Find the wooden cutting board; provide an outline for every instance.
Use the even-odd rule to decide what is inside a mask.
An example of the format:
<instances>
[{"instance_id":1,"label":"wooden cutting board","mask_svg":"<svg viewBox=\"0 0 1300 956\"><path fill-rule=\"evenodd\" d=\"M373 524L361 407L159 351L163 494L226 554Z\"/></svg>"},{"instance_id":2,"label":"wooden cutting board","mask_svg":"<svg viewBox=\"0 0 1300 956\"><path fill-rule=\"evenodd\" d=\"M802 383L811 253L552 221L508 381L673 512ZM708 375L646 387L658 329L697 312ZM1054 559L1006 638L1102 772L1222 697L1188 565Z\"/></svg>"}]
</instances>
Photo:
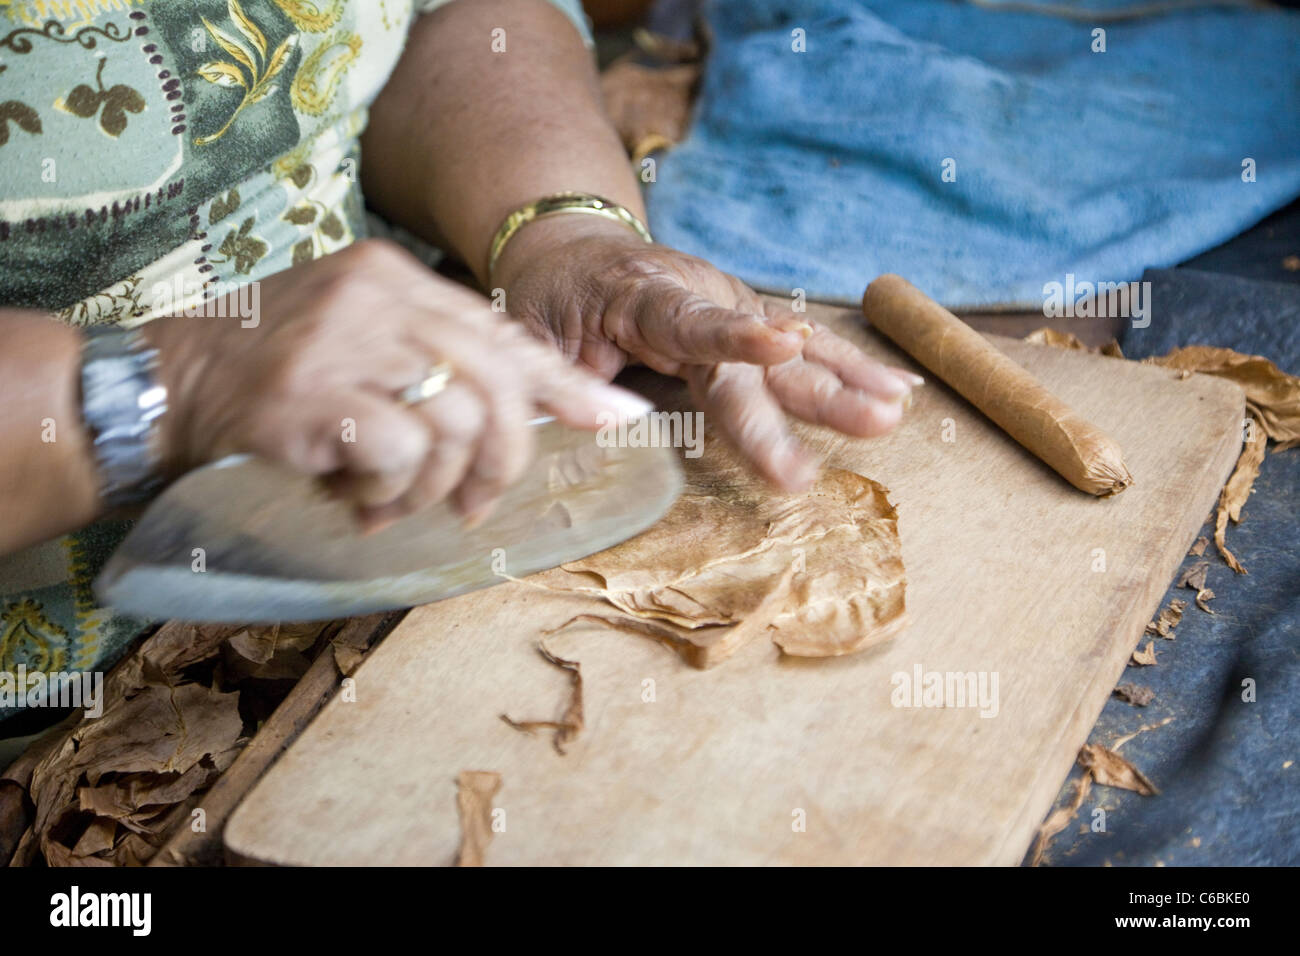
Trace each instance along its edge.
<instances>
[{"instance_id":1,"label":"wooden cutting board","mask_svg":"<svg viewBox=\"0 0 1300 956\"><path fill-rule=\"evenodd\" d=\"M1234 462L1242 439L1243 395L1229 382L997 338L994 342L1120 442L1137 483L1115 499L1094 499L1070 487L939 382L926 384L903 424L886 440L858 441L808 430L832 463L882 481L898 507L912 625L889 645L830 661L785 659L762 637L713 670L694 670L661 645L599 626L573 626L548 641L554 653L581 662L587 727L561 756L546 733L522 734L499 719L559 719L568 700L569 679L535 650L540 633L592 608L591 600L510 583L414 610L356 672L355 699L335 698L243 802L224 834L233 858L279 864L446 864L454 861L460 836L455 780L461 770L497 770L504 782L494 802L505 825L486 851L488 864L1016 864L1023 854ZM982 716L979 707L894 707L896 675L980 672L998 682L997 715ZM881 358L914 367L850 310L809 308ZM676 384L646 375L653 397L676 404Z\"/></svg>"}]
</instances>

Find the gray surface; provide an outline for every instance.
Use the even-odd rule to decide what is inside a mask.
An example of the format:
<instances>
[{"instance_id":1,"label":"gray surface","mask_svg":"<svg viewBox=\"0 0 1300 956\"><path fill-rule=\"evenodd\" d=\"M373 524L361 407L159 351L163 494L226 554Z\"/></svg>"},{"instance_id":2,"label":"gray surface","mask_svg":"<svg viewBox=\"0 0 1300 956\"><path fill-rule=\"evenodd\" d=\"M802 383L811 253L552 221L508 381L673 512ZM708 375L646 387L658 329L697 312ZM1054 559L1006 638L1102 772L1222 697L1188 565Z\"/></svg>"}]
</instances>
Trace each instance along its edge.
<instances>
[{"instance_id":1,"label":"gray surface","mask_svg":"<svg viewBox=\"0 0 1300 956\"><path fill-rule=\"evenodd\" d=\"M1300 545L1300 449L1267 456L1240 525L1229 527L1227 543L1250 573L1238 576L1222 562L1211 543L1204 558L1211 561L1207 586L1216 592L1213 617L1194 608L1192 590L1171 588L1162 605L1176 596L1190 602L1174 641L1156 639L1157 667L1129 667L1122 679L1153 688L1156 699L1144 709L1111 698L1089 739L1106 745L1143 726L1174 720L1139 734L1120 751L1162 789L1160 796L1146 797L1114 788L1094 787L1073 825L1056 837L1047 860L1066 865L1300 865ZM1213 344L1265 355L1291 374L1300 373L1300 285L1266 282L1189 270L1148 271L1154 306L1151 328L1130 331L1122 345L1132 358L1163 354L1181 344ZM1098 806L1106 810L1106 832L1077 833L1080 825L1091 825ZM1242 701L1242 681L1255 680L1256 702ZM1212 260L1230 266L1239 260L1227 249ZM1249 251L1254 241L1247 236L1239 248ZM1212 539L1212 523L1201 532ZM1057 804L1069 798L1069 784Z\"/></svg>"}]
</instances>

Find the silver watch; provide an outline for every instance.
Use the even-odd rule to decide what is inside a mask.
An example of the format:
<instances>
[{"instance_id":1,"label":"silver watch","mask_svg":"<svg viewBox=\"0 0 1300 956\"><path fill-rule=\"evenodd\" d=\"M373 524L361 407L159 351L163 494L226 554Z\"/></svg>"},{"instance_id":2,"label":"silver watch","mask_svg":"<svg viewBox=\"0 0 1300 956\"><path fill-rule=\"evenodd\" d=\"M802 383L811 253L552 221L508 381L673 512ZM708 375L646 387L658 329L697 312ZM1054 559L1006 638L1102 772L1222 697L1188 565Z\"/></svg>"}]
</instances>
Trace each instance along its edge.
<instances>
[{"instance_id":1,"label":"silver watch","mask_svg":"<svg viewBox=\"0 0 1300 956\"><path fill-rule=\"evenodd\" d=\"M81 389L83 419L91 435L101 483L101 497L109 509L137 503L152 497L162 485L157 421L167 410L167 390L157 376L158 354L137 331L110 326L97 326L85 331L82 354Z\"/></svg>"}]
</instances>

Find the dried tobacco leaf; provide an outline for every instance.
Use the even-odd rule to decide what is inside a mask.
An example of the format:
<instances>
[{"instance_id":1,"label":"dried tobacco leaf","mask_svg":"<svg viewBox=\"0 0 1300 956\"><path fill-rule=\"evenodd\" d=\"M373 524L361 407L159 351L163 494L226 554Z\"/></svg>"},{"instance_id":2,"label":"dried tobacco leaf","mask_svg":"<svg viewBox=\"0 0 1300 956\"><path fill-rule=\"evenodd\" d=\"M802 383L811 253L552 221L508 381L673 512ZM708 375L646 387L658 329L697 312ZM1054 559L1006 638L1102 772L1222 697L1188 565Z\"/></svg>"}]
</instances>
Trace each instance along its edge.
<instances>
[{"instance_id":1,"label":"dried tobacco leaf","mask_svg":"<svg viewBox=\"0 0 1300 956\"><path fill-rule=\"evenodd\" d=\"M723 660L756 634L767 632L784 652L800 656L832 656L849 653L889 638L905 625L905 580L895 512L882 485L850 472L829 468L813 488L801 494L773 495L742 467L714 464L691 472L691 486L656 527L627 542L533 580L537 587L596 594L630 619L654 623L652 636L675 648L692 666L709 667Z\"/></svg>"},{"instance_id":2,"label":"dried tobacco leaf","mask_svg":"<svg viewBox=\"0 0 1300 956\"><path fill-rule=\"evenodd\" d=\"M1154 724L1144 725L1129 733L1118 738L1113 744L1111 749L1117 753L1121 750L1123 746L1141 734L1167 725L1175 719L1172 715Z\"/></svg>"},{"instance_id":3,"label":"dried tobacco leaf","mask_svg":"<svg viewBox=\"0 0 1300 956\"><path fill-rule=\"evenodd\" d=\"M462 771L457 778L457 801L462 833L456 864L462 867L477 867L483 865L486 849L492 838L492 801L502 785L501 774L490 771Z\"/></svg>"},{"instance_id":4,"label":"dried tobacco leaf","mask_svg":"<svg viewBox=\"0 0 1300 956\"><path fill-rule=\"evenodd\" d=\"M365 652L357 648L347 645L335 644L332 650L336 666L341 674L345 677L351 676L364 658Z\"/></svg>"},{"instance_id":5,"label":"dried tobacco leaf","mask_svg":"<svg viewBox=\"0 0 1300 956\"><path fill-rule=\"evenodd\" d=\"M1154 699L1155 695L1151 688L1131 683L1124 683L1117 686L1113 691L1113 695L1119 699L1138 707L1145 707Z\"/></svg>"},{"instance_id":6,"label":"dried tobacco leaf","mask_svg":"<svg viewBox=\"0 0 1300 956\"><path fill-rule=\"evenodd\" d=\"M1077 762L1084 771L1074 786L1074 793L1069 803L1051 813L1040 827L1029 860L1030 867L1040 865L1051 839L1069 825L1090 792L1093 781L1101 785L1133 790L1144 796L1159 795L1159 790L1144 774L1115 751L1134 735L1152 727L1144 727L1131 736L1120 739L1114 751L1098 744L1085 744L1078 753ZM1121 685L1117 693L1123 688L1134 685ZM1170 718L1156 726L1170 722ZM1149 689L1139 688L1149 694Z\"/></svg>"},{"instance_id":7,"label":"dried tobacco leaf","mask_svg":"<svg viewBox=\"0 0 1300 956\"><path fill-rule=\"evenodd\" d=\"M835 493L854 505L841 524L828 528L812 548L805 548L798 572L790 579L791 603L771 622L772 639L786 654L804 657L842 656L888 640L908 623L904 605L905 577L897 529L897 514L883 486L847 472L827 475L822 484L823 493Z\"/></svg>"},{"instance_id":8,"label":"dried tobacco leaf","mask_svg":"<svg viewBox=\"0 0 1300 956\"><path fill-rule=\"evenodd\" d=\"M1206 587L1206 582L1209 566L1209 561L1201 561L1194 564L1182 573L1177 583L1177 587L1188 587L1196 591L1195 603L1200 610L1211 614L1215 613L1208 607L1208 601L1214 598L1214 592Z\"/></svg>"},{"instance_id":9,"label":"dried tobacco leaf","mask_svg":"<svg viewBox=\"0 0 1300 956\"><path fill-rule=\"evenodd\" d=\"M569 701L559 721L545 720L517 721L504 714L501 719L515 729L528 732L540 729L554 729L553 746L560 755L565 755L565 745L575 739L584 727L583 700L583 684L580 663L555 656L542 641L538 646L539 652L547 662L569 673L571 682Z\"/></svg>"},{"instance_id":10,"label":"dried tobacco leaf","mask_svg":"<svg viewBox=\"0 0 1300 956\"><path fill-rule=\"evenodd\" d=\"M1177 587L1188 587L1199 591L1205 587L1209 566L1209 561L1199 561L1183 571L1177 581Z\"/></svg>"},{"instance_id":11,"label":"dried tobacco leaf","mask_svg":"<svg viewBox=\"0 0 1300 956\"><path fill-rule=\"evenodd\" d=\"M1052 839L1067 826L1074 818L1091 789L1092 777L1091 772L1085 772L1075 783L1073 797L1067 805L1056 810L1040 825L1028 865L1037 867L1041 864L1046 850Z\"/></svg>"},{"instance_id":12,"label":"dried tobacco leaf","mask_svg":"<svg viewBox=\"0 0 1300 956\"><path fill-rule=\"evenodd\" d=\"M1248 428L1248 439L1235 468L1221 492L1215 520L1214 541L1225 562L1237 573L1246 574L1246 570L1226 545L1226 532L1228 521L1239 523L1241 519L1241 510L1251 493L1265 455L1267 439L1259 427ZM1260 420L1252 408L1252 422L1258 423Z\"/></svg>"},{"instance_id":13,"label":"dried tobacco leaf","mask_svg":"<svg viewBox=\"0 0 1300 956\"><path fill-rule=\"evenodd\" d=\"M1281 371L1275 364L1264 357L1239 353L1229 349L1204 346L1190 346L1173 350L1164 356L1145 359L1144 363L1185 371L1212 375L1230 380L1242 387L1248 401L1258 412L1262 426L1269 438L1278 442L1287 442L1300 438L1300 378Z\"/></svg>"},{"instance_id":14,"label":"dried tobacco leaf","mask_svg":"<svg viewBox=\"0 0 1300 956\"><path fill-rule=\"evenodd\" d=\"M1174 629L1180 622L1187 605L1185 601L1176 598L1170 600L1169 605L1161 611L1156 621L1150 622L1146 625L1145 633L1157 635L1166 639L1173 640L1176 636Z\"/></svg>"},{"instance_id":15,"label":"dried tobacco leaf","mask_svg":"<svg viewBox=\"0 0 1300 956\"><path fill-rule=\"evenodd\" d=\"M1043 327L1024 336L1023 341L1033 344L1050 346L1072 350L1083 351L1108 357L1124 358L1121 348L1117 340L1112 339L1104 345L1096 348L1090 347L1077 337L1071 333L1049 327Z\"/></svg>"},{"instance_id":16,"label":"dried tobacco leaf","mask_svg":"<svg viewBox=\"0 0 1300 956\"><path fill-rule=\"evenodd\" d=\"M1154 641L1149 641L1145 650L1135 650L1131 656L1130 664L1138 666L1153 666L1157 664L1154 648Z\"/></svg>"},{"instance_id":17,"label":"dried tobacco leaf","mask_svg":"<svg viewBox=\"0 0 1300 956\"><path fill-rule=\"evenodd\" d=\"M244 628L229 638L223 647L225 662L234 677L264 680L298 680L310 666L311 659L306 652L314 647L326 628L320 621L292 624L275 624L268 627Z\"/></svg>"},{"instance_id":18,"label":"dried tobacco leaf","mask_svg":"<svg viewBox=\"0 0 1300 956\"><path fill-rule=\"evenodd\" d=\"M1089 347L1081 340L1071 333L1050 327L1043 327L1029 333L1023 337L1023 342L1039 345L1043 345L1079 351L1090 351Z\"/></svg>"},{"instance_id":19,"label":"dried tobacco leaf","mask_svg":"<svg viewBox=\"0 0 1300 956\"><path fill-rule=\"evenodd\" d=\"M1144 796L1158 795L1159 791L1151 781L1139 770L1117 753L1099 744L1085 744L1078 755L1078 764L1090 773L1095 782L1102 785L1132 790Z\"/></svg>"},{"instance_id":20,"label":"dried tobacco leaf","mask_svg":"<svg viewBox=\"0 0 1300 956\"><path fill-rule=\"evenodd\" d=\"M1239 574L1247 572L1226 545L1227 522L1240 523L1242 508L1251 492L1265 453L1266 439L1280 443L1275 451L1291 447L1300 439L1300 377L1287 374L1266 358L1208 346L1190 346L1173 350L1165 356L1146 359L1145 362L1179 370L1183 374L1198 372L1228 379L1244 389L1253 426L1248 429L1246 443L1235 470L1222 491L1216 516L1214 540L1226 563Z\"/></svg>"},{"instance_id":21,"label":"dried tobacco leaf","mask_svg":"<svg viewBox=\"0 0 1300 956\"><path fill-rule=\"evenodd\" d=\"M257 687L257 682L230 687L221 682L242 675L259 675L287 649L297 653L334 625L324 623L259 630L224 626L191 626L173 622L163 626L114 667L103 684L103 714L95 719L76 714L65 727L41 740L42 752L10 781L21 786L36 811L13 853L13 865L32 863L40 855L50 865L134 865L148 861L183 811L230 766L246 742L241 704L249 700L242 687Z\"/></svg>"},{"instance_id":22,"label":"dried tobacco leaf","mask_svg":"<svg viewBox=\"0 0 1300 956\"><path fill-rule=\"evenodd\" d=\"M241 629L227 625L194 625L170 624L161 628L147 639L137 652L124 659L113 672L113 682L125 693L149 683L170 684L180 682L184 671L191 666L208 661L220 653L222 644Z\"/></svg>"},{"instance_id":23,"label":"dried tobacco leaf","mask_svg":"<svg viewBox=\"0 0 1300 956\"><path fill-rule=\"evenodd\" d=\"M363 629L344 627L333 640L330 645L336 666L343 677L349 677L354 673L370 649L372 642L371 635Z\"/></svg>"},{"instance_id":24,"label":"dried tobacco leaf","mask_svg":"<svg viewBox=\"0 0 1300 956\"><path fill-rule=\"evenodd\" d=\"M1199 536L1194 543L1189 552L1189 556L1202 556L1204 553L1209 543L1209 539L1204 536Z\"/></svg>"},{"instance_id":25,"label":"dried tobacco leaf","mask_svg":"<svg viewBox=\"0 0 1300 956\"><path fill-rule=\"evenodd\" d=\"M60 842L61 832L85 812L149 833L151 829L136 818L154 816L159 805L165 806L203 786L228 766L239 748L242 723L238 710L238 695L193 683L173 687L149 683L129 698L109 696L106 685L104 714L98 719L83 721L33 770L29 794L37 809L33 828L46 861L54 866L85 862L75 849Z\"/></svg>"}]
</instances>

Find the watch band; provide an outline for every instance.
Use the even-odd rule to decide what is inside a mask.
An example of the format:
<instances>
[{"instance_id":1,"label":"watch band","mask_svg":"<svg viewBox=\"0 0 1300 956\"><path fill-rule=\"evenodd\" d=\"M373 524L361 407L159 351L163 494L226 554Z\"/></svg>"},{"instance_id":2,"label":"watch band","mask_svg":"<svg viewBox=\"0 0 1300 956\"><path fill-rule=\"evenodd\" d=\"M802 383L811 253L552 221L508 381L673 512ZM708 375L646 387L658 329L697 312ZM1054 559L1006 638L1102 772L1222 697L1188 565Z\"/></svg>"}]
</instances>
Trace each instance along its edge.
<instances>
[{"instance_id":1,"label":"watch band","mask_svg":"<svg viewBox=\"0 0 1300 956\"><path fill-rule=\"evenodd\" d=\"M162 485L156 421L167 411L167 391L156 375L158 355L137 331L99 325L86 331L83 343L81 373L82 417L91 435L101 482L101 497L109 509L134 504L151 497Z\"/></svg>"}]
</instances>

